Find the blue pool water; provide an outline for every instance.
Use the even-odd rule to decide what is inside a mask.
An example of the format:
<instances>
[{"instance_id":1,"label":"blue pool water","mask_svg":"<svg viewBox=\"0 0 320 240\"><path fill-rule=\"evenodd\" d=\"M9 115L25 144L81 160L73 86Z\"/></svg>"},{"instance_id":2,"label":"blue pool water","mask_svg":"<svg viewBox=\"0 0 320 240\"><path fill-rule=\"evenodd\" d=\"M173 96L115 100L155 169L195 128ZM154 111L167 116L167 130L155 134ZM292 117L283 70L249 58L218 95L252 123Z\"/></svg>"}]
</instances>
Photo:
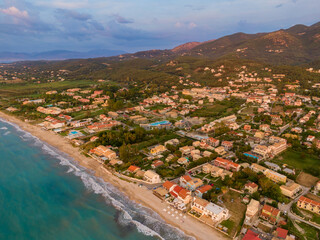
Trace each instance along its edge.
<instances>
[{"instance_id":1,"label":"blue pool water","mask_svg":"<svg viewBox=\"0 0 320 240\"><path fill-rule=\"evenodd\" d=\"M166 120L162 121L149 124L152 126L155 126L169 124L170 122Z\"/></svg>"}]
</instances>

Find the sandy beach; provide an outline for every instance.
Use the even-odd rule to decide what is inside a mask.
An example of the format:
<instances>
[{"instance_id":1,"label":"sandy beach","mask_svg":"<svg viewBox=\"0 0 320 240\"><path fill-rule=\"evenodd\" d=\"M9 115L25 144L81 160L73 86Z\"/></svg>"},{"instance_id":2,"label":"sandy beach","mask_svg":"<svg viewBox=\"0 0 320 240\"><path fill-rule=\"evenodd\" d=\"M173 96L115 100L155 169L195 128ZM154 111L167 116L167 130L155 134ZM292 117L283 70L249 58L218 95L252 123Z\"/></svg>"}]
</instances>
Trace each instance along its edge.
<instances>
[{"instance_id":1,"label":"sandy beach","mask_svg":"<svg viewBox=\"0 0 320 240\"><path fill-rule=\"evenodd\" d=\"M15 117L6 114L0 111L0 117L8 121L17 125L21 128L70 156L82 166L86 168L94 171L96 176L101 178L117 187L121 191L131 199L151 209L156 212L168 223L180 229L188 235L193 236L197 239L202 240L206 240L210 239L219 240L228 239L225 235L204 224L189 216L187 216L183 223L175 219L162 210L168 206L168 205L164 203L149 190L143 187L138 187L138 184L131 183L121 180L108 171L99 163L94 159L86 157L80 153L77 148L73 147L68 141L59 135L49 131L46 131L37 126L25 122Z\"/></svg>"}]
</instances>

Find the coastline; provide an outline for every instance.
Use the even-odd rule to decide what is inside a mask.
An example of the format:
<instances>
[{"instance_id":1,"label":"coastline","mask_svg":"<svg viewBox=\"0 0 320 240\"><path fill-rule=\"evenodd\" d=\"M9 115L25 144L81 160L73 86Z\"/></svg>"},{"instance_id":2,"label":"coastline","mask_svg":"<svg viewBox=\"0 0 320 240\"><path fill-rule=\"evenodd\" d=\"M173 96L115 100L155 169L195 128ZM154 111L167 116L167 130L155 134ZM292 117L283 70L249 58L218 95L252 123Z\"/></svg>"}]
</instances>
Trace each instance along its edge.
<instances>
[{"instance_id":1,"label":"coastline","mask_svg":"<svg viewBox=\"0 0 320 240\"><path fill-rule=\"evenodd\" d=\"M65 153L76 161L80 165L90 170L94 170L94 175L112 184L132 200L150 209L159 214L161 218L171 225L181 230L186 234L200 240L207 240L208 238L218 240L230 239L214 229L187 215L183 223L176 220L166 213L161 210L168 206L158 198L149 190L144 187L138 187L138 184L131 183L120 179L111 173L98 162L81 154L79 150L71 145L68 140L59 135L52 132L44 130L39 127L23 121L13 116L7 114L0 111L0 118L17 125L22 129L43 141Z\"/></svg>"}]
</instances>

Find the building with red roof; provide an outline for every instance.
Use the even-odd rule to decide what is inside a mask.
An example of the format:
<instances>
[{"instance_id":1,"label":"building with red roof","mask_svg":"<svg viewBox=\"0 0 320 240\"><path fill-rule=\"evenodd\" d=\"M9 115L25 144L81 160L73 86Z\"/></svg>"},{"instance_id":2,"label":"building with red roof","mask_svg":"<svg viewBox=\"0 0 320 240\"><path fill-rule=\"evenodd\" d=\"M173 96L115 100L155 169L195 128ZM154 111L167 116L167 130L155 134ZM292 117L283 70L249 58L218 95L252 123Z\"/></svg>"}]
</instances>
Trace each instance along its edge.
<instances>
[{"instance_id":1,"label":"building with red roof","mask_svg":"<svg viewBox=\"0 0 320 240\"><path fill-rule=\"evenodd\" d=\"M240 169L240 165L229 160L221 158L222 157L217 157L214 161L214 165L225 169L231 171L229 170L234 171L239 171Z\"/></svg>"},{"instance_id":2,"label":"building with red roof","mask_svg":"<svg viewBox=\"0 0 320 240\"><path fill-rule=\"evenodd\" d=\"M181 176L179 180L181 186L186 187L187 183L193 179L188 175L183 175L185 176Z\"/></svg>"},{"instance_id":3,"label":"building with red roof","mask_svg":"<svg viewBox=\"0 0 320 240\"><path fill-rule=\"evenodd\" d=\"M252 194L258 190L258 186L257 184L253 182L248 182L250 183L245 184L245 190L248 190L249 193Z\"/></svg>"},{"instance_id":4,"label":"building with red roof","mask_svg":"<svg viewBox=\"0 0 320 240\"><path fill-rule=\"evenodd\" d=\"M245 235L242 239L243 240L262 240L259 238L259 234L256 233L249 229Z\"/></svg>"},{"instance_id":5,"label":"building with red roof","mask_svg":"<svg viewBox=\"0 0 320 240\"><path fill-rule=\"evenodd\" d=\"M320 202L315 201L311 199L307 198L303 196L301 196L298 201L297 204L298 207L312 212L318 214L320 214Z\"/></svg>"},{"instance_id":6,"label":"building with red roof","mask_svg":"<svg viewBox=\"0 0 320 240\"><path fill-rule=\"evenodd\" d=\"M140 171L140 167L134 166L136 165L132 165L126 170L132 173L134 173L138 171L139 169Z\"/></svg>"},{"instance_id":7,"label":"building with red roof","mask_svg":"<svg viewBox=\"0 0 320 240\"><path fill-rule=\"evenodd\" d=\"M202 198L202 195L207 192L211 190L212 188L213 187L209 185L205 185L201 187L196 190L195 193L197 196Z\"/></svg>"},{"instance_id":8,"label":"building with red roof","mask_svg":"<svg viewBox=\"0 0 320 240\"><path fill-rule=\"evenodd\" d=\"M265 220L272 224L276 224L278 221L280 217L280 210L271 206L268 205L264 205L262 209L262 211L260 217Z\"/></svg>"},{"instance_id":9,"label":"building with red roof","mask_svg":"<svg viewBox=\"0 0 320 240\"><path fill-rule=\"evenodd\" d=\"M163 189L164 187L167 191L171 192L174 188L176 185L177 187L177 185L170 181L167 181L163 183Z\"/></svg>"},{"instance_id":10,"label":"building with red roof","mask_svg":"<svg viewBox=\"0 0 320 240\"><path fill-rule=\"evenodd\" d=\"M288 234L288 230L278 227L276 230L276 236L281 239L286 239L286 238Z\"/></svg>"}]
</instances>

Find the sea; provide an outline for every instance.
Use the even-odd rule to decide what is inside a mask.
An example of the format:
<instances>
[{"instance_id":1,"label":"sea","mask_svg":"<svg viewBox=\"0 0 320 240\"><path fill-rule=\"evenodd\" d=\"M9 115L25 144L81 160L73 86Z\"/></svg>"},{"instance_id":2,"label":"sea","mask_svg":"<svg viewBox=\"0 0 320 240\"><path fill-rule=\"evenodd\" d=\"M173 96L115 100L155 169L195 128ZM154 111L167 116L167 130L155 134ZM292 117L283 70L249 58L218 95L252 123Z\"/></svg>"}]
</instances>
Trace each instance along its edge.
<instances>
[{"instance_id":1,"label":"sea","mask_svg":"<svg viewBox=\"0 0 320 240\"><path fill-rule=\"evenodd\" d=\"M132 201L111 184L107 183L96 177L88 170L78 165L72 158L21 129L17 126L0 119L0 239L9 240L13 239L22 240L104 240L114 240L118 239L127 240L175 239L188 240L195 239L186 235L178 229L168 224L154 211Z\"/></svg>"}]
</instances>

